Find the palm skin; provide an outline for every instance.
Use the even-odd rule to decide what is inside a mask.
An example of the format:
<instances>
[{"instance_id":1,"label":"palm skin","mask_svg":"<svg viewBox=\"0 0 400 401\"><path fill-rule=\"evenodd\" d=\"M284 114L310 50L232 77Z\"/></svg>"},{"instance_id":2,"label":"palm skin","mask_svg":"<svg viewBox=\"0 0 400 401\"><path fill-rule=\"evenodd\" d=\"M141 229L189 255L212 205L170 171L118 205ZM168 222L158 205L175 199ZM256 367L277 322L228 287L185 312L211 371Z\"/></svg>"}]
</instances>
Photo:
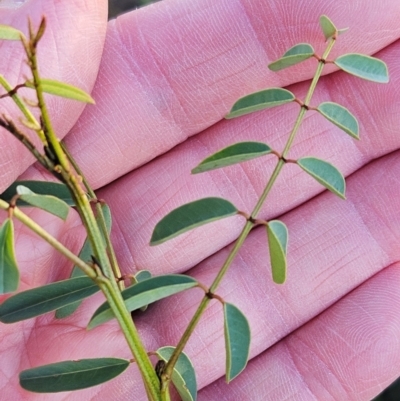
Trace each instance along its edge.
<instances>
[{"instance_id":1,"label":"palm skin","mask_svg":"<svg viewBox=\"0 0 400 401\"><path fill-rule=\"evenodd\" d=\"M290 90L303 99L315 68L312 60L275 75L265 67L296 42L310 42L320 54L325 46L317 25L320 14L327 14L338 27L352 28L336 44L331 58L347 52L375 53L388 64L392 81L385 86L363 81L339 72L323 78L311 104L333 100L350 109L360 122L361 142L355 141L315 113L309 112L291 151L290 158L311 155L330 160L348 177L346 202L325 191L293 164L285 167L259 216L268 220L279 216L290 229L288 280L282 287L271 283L265 234L262 228L253 230L217 293L240 308L248 316L253 335L249 368L228 386L223 382L224 365L223 326L220 304L212 302L186 349L196 368L201 400L369 400L400 374L400 290L400 276L398 272L400 228L399 173L399 101L397 71L400 3L394 2L367 2L342 5L321 0L313 7L295 2L268 2L249 0L231 2L167 0L106 23L106 2L29 2L20 9L0 11L0 22L25 29L28 14L36 22L41 14L47 14L48 25L39 59L43 76L67 81L92 92L97 106L87 106L80 116L83 106L73 102L49 97L52 121L89 179L113 211L113 237L121 267L127 273L149 268L154 274L187 272L209 286L243 224L243 218L235 217L197 229L155 248L147 246L154 226L167 212L186 202L207 196L224 196L242 210L251 211L275 164L273 156L191 177L190 170L212 152L239 140L264 141L277 150L282 148L299 109L295 103L226 122L223 117L238 97L262 88L291 85ZM114 381L81 392L39 395L23 391L18 384L19 370L63 360L106 356L131 357L115 321L86 332L86 323L102 299L101 293L84 302L76 314L60 322L51 315L9 326L1 325L1 393L4 399L33 400L145 400L144 390L134 366ZM135 319L149 350L176 344L203 294L195 289L157 304ZM68 277L71 265L29 231L18 225L17 255L21 271L21 290ZM41 179L44 173L21 146L5 132L1 131L0 163L2 167L1 190L17 177ZM34 210L29 214L76 253L84 238L77 215L72 213L65 225L52 217ZM21 53L9 51L19 45L2 43L1 73L12 82L28 71L20 71ZM10 114L14 113L8 103L3 103Z\"/></svg>"}]
</instances>

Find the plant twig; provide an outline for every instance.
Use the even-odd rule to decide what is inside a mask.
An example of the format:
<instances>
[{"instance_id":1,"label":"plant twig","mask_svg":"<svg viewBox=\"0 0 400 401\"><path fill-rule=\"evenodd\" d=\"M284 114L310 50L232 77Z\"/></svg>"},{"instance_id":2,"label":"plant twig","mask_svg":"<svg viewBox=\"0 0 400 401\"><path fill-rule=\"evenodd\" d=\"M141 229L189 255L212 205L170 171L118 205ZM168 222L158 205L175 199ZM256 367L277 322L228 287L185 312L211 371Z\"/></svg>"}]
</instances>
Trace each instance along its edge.
<instances>
[{"instance_id":1,"label":"plant twig","mask_svg":"<svg viewBox=\"0 0 400 401\"><path fill-rule=\"evenodd\" d=\"M235 257L254 225L252 221L256 220L258 214L285 163L285 159L291 147L306 112L306 107L301 107L293 128L288 139L281 156L277 163L269 180L250 216L252 220L248 220L224 263L214 281L210 287L210 292L215 292L218 286L225 275ZM173 370L176 363L186 344L193 332L208 304L210 300L206 295L202 300L179 342L169 360L162 375L161 392L167 391ZM334 46L336 37L330 40L321 60L318 61L316 72L310 86L303 104L308 105L315 90L316 85L321 75L325 60Z\"/></svg>"}]
</instances>

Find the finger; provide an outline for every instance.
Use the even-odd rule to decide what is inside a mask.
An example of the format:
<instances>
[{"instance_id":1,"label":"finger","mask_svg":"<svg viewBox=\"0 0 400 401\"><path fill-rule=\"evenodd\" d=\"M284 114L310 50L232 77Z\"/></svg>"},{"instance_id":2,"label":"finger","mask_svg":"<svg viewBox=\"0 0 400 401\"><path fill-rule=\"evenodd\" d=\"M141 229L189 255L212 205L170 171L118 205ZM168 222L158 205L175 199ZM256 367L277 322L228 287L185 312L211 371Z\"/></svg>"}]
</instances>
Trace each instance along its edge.
<instances>
[{"instance_id":1,"label":"finger","mask_svg":"<svg viewBox=\"0 0 400 401\"><path fill-rule=\"evenodd\" d=\"M158 246L150 247L149 243L154 226L170 211L187 202L210 196L219 196L229 200L239 209L250 214L263 190L277 161L275 156L270 155L239 165L191 176L190 171L202 160L214 152L235 142L253 140L264 142L281 153L298 112L298 104L292 104L232 120L221 122L151 163L131 173L99 192L99 196L109 202L114 214L114 237L119 259L126 272L144 268L159 273L184 271L225 246L237 238L244 224L243 217L233 217L196 229ZM400 139L398 133L400 96L397 88L400 83L396 70L400 53L400 44L395 43L380 54L388 63L393 74L392 81L387 85L380 85L360 80L343 73L323 78L312 103L316 106L323 101L335 101L349 108L357 117L360 123L360 141L356 141L315 112L308 112L288 158L295 159L304 156L315 156L331 162L346 176L372 160L400 148ZM289 164L284 167L259 217L270 219L298 206L322 191L323 187L294 164ZM309 83L305 82L289 88L301 98L306 93Z\"/></svg>"},{"instance_id":2,"label":"finger","mask_svg":"<svg viewBox=\"0 0 400 401\"><path fill-rule=\"evenodd\" d=\"M27 34L28 17L32 20L35 30L44 14L48 25L38 48L39 71L43 77L64 81L91 92L98 70L106 30L107 2L103 0L87 2L83 0L63 2L45 1L27 2L19 8L11 9L5 9L0 5L0 20L2 24L10 25ZM33 158L20 143L7 132L1 128L0 133L0 141L2 145L0 149L0 193L33 162ZM3 76L13 85L23 83L25 76L30 77L30 72L24 61L23 46L18 42L0 41L0 69ZM58 137L62 138L71 128L84 108L84 104L49 95L48 102L52 121ZM1 101L2 111L18 121L20 113L9 99ZM32 90L21 91L21 95L34 99Z\"/></svg>"},{"instance_id":3,"label":"finger","mask_svg":"<svg viewBox=\"0 0 400 401\"><path fill-rule=\"evenodd\" d=\"M400 10L400 3L389 1L381 2L365 1L361 10L356 2L351 2L344 8L340 4L327 1L306 4L295 1L284 2L238 1L228 7L224 2L209 2L205 0L187 2L175 0L163 2L123 16L109 23L106 43L98 78L93 94L98 106L86 110L66 141L94 187L98 188L172 148L189 137L213 125L223 117L239 97L265 87L281 86L311 78L315 68L315 61L308 61L302 66L276 74L268 71L267 64L279 57L290 47L299 42L311 42L319 53L325 46L318 20L321 14L327 13L339 27L351 26L351 31L340 38L332 56L349 52L374 53L399 37L400 31L397 16Z\"/></svg>"},{"instance_id":4,"label":"finger","mask_svg":"<svg viewBox=\"0 0 400 401\"><path fill-rule=\"evenodd\" d=\"M400 370L400 320L397 312L400 307L400 286L399 263L391 266L361 285L326 311L282 340L258 357L252 360L244 372L228 386L221 379L200 392L198 401L226 400L239 399L244 401L257 399L262 395L263 399L278 400L362 400L369 401L399 376Z\"/></svg>"}]
</instances>

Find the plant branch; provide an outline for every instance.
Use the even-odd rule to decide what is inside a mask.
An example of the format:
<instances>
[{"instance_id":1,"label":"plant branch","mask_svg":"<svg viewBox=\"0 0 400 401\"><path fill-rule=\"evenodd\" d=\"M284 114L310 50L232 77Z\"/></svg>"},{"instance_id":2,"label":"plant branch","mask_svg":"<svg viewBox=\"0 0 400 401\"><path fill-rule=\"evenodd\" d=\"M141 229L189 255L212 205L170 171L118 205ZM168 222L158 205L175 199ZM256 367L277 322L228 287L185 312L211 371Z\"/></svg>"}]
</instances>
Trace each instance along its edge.
<instances>
[{"instance_id":1,"label":"plant branch","mask_svg":"<svg viewBox=\"0 0 400 401\"><path fill-rule=\"evenodd\" d=\"M290 135L280 158L277 163L273 172L266 186L250 216L253 221L255 220L270 191L285 163L284 159L289 152L302 121L307 110L307 106L310 101L322 72L323 67L325 63L324 61L329 54L335 42L335 37L330 40L321 60L319 60L316 72L308 90L304 103L300 110ZM186 344L205 310L210 300L207 294L202 300L179 342L169 360L162 375L161 392L167 391L172 373L175 365ZM211 293L215 291L225 275L235 257L254 225L249 218L247 222L215 279L210 288Z\"/></svg>"},{"instance_id":2,"label":"plant branch","mask_svg":"<svg viewBox=\"0 0 400 401\"><path fill-rule=\"evenodd\" d=\"M109 254L111 266L115 277L119 278L122 276L112 243L107 229L104 214L101 205L100 201L96 201L96 210L100 223L100 228L102 232L103 237L105 238L106 244ZM65 144L61 141L61 146L67 157L69 161L78 175L82 178L82 182L91 198L97 200L97 196L84 175L82 171L68 150ZM120 290L124 290L124 283L121 279L118 283Z\"/></svg>"}]
</instances>

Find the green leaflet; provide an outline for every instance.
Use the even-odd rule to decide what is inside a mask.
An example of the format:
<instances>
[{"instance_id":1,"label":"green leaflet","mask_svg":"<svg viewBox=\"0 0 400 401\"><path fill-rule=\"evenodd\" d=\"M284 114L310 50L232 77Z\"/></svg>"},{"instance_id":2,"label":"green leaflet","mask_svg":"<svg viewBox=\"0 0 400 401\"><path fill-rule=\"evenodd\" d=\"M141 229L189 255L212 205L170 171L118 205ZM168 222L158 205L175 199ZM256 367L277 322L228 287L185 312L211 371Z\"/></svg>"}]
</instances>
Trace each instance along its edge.
<instances>
[{"instance_id":1,"label":"green leaflet","mask_svg":"<svg viewBox=\"0 0 400 401\"><path fill-rule=\"evenodd\" d=\"M75 205L68 187L64 184L52 182L40 181L31 181L23 180L21 181L16 181L12 184L1 194L0 193L0 198L7 202L11 200L17 192L17 187L21 185L29 189L33 192L38 195L47 195L56 197L71 206ZM18 201L16 206L31 206L25 202Z\"/></svg>"},{"instance_id":2,"label":"green leaflet","mask_svg":"<svg viewBox=\"0 0 400 401\"><path fill-rule=\"evenodd\" d=\"M0 40L19 40L24 36L22 32L12 27L6 25L0 24Z\"/></svg>"},{"instance_id":3,"label":"green leaflet","mask_svg":"<svg viewBox=\"0 0 400 401\"><path fill-rule=\"evenodd\" d=\"M43 92L56 95L62 97L87 103L95 104L95 100L87 93L83 90L72 85L62 82L54 80L41 78L40 82L42 87ZM33 89L35 88L32 81L26 81L26 86Z\"/></svg>"},{"instance_id":4,"label":"green leaflet","mask_svg":"<svg viewBox=\"0 0 400 401\"><path fill-rule=\"evenodd\" d=\"M269 248L271 267L272 271L273 281L278 284L283 284L286 278L287 262L286 256L287 252L288 232L286 225L281 221L277 220L273 220L268 222L266 229L267 231Z\"/></svg>"},{"instance_id":5,"label":"green leaflet","mask_svg":"<svg viewBox=\"0 0 400 401\"><path fill-rule=\"evenodd\" d=\"M217 220L237 214L237 209L233 204L226 200L221 198L212 197L210 198L204 198L181 206L175 209L158 222L154 229L150 242L150 245L158 245L183 233L192 229L208 223Z\"/></svg>"},{"instance_id":6,"label":"green leaflet","mask_svg":"<svg viewBox=\"0 0 400 401\"><path fill-rule=\"evenodd\" d=\"M148 279L152 277L151 272L147 270L139 270L134 277L135 277L136 282L140 282Z\"/></svg>"},{"instance_id":7,"label":"green leaflet","mask_svg":"<svg viewBox=\"0 0 400 401\"><path fill-rule=\"evenodd\" d=\"M257 111L285 104L293 101L295 97L293 93L285 89L279 88L272 88L260 91L243 97L238 100L233 106L229 113L225 118L229 119L237 117Z\"/></svg>"},{"instance_id":8,"label":"green leaflet","mask_svg":"<svg viewBox=\"0 0 400 401\"><path fill-rule=\"evenodd\" d=\"M226 356L226 380L228 383L236 377L243 371L247 364L249 354L251 337L250 328L247 319L241 311L235 306L229 303L224 303L224 327Z\"/></svg>"},{"instance_id":9,"label":"green leaflet","mask_svg":"<svg viewBox=\"0 0 400 401\"><path fill-rule=\"evenodd\" d=\"M359 128L358 123L355 117L351 114L349 110L342 106L338 104L331 102L325 102L318 105L317 109L324 117L337 126L345 132L354 138L359 140Z\"/></svg>"},{"instance_id":10,"label":"green leaflet","mask_svg":"<svg viewBox=\"0 0 400 401\"><path fill-rule=\"evenodd\" d=\"M294 65L313 57L314 53L314 48L309 44L305 43L301 43L294 46L287 51L282 57L268 65L268 68L273 71L277 71Z\"/></svg>"},{"instance_id":11,"label":"green leaflet","mask_svg":"<svg viewBox=\"0 0 400 401\"><path fill-rule=\"evenodd\" d=\"M9 298L0 305L0 321L4 323L12 323L24 320L38 316L54 310L71 303L85 298L93 294L99 290L97 286L89 277L80 277L61 281L21 292Z\"/></svg>"},{"instance_id":12,"label":"green leaflet","mask_svg":"<svg viewBox=\"0 0 400 401\"><path fill-rule=\"evenodd\" d=\"M189 358L186 354L182 352L179 357L173 371L172 376L172 381L178 392L182 400L183 401L196 401L197 397L197 383L194 368ZM170 359L175 348L168 346L164 346L166 347L159 348L156 353L160 359L166 362Z\"/></svg>"},{"instance_id":13,"label":"green leaflet","mask_svg":"<svg viewBox=\"0 0 400 401\"><path fill-rule=\"evenodd\" d=\"M334 62L339 68L348 73L363 79L379 83L388 83L389 79L388 70L386 65L383 61L376 58L361 54L351 53L340 56Z\"/></svg>"},{"instance_id":14,"label":"green leaflet","mask_svg":"<svg viewBox=\"0 0 400 401\"><path fill-rule=\"evenodd\" d=\"M146 280L152 277L151 272L147 270L139 270L134 277L134 279L136 283ZM139 309L143 312L147 310L148 306L149 305L145 305Z\"/></svg>"},{"instance_id":15,"label":"green leaflet","mask_svg":"<svg viewBox=\"0 0 400 401\"><path fill-rule=\"evenodd\" d=\"M336 32L340 35L348 30L348 28L343 28L338 30L333 23L326 15L322 15L320 18L320 25L323 32L326 40L334 36Z\"/></svg>"},{"instance_id":16,"label":"green leaflet","mask_svg":"<svg viewBox=\"0 0 400 401\"><path fill-rule=\"evenodd\" d=\"M223 167L231 165L252 159L271 153L272 149L266 144L258 142L240 142L227 147L217 152L203 160L197 167L192 170L192 174L199 173Z\"/></svg>"},{"instance_id":17,"label":"green leaflet","mask_svg":"<svg viewBox=\"0 0 400 401\"><path fill-rule=\"evenodd\" d=\"M197 286L197 281L189 276L173 274L160 276L152 277L131 286L121 292L123 298L127 309L131 312L142 307L169 296L193 287ZM114 318L115 317L107 301L96 310L89 323L87 328L91 329Z\"/></svg>"},{"instance_id":18,"label":"green leaflet","mask_svg":"<svg viewBox=\"0 0 400 401\"><path fill-rule=\"evenodd\" d=\"M65 306L61 308L56 310L55 317L58 319L66 318L67 317L74 313L81 303L82 301L80 300ZM90 242L87 237L78 256L81 260L86 261L90 261L91 257L94 253L91 246ZM103 204L102 207L104 217L108 233L110 233L111 229L112 221L110 208L107 204ZM85 276L84 272L78 267L74 266L71 273L70 278ZM100 217L96 216L96 220L99 225L99 218ZM105 240L103 237L103 246L106 246ZM100 289L98 287L98 292Z\"/></svg>"},{"instance_id":19,"label":"green leaflet","mask_svg":"<svg viewBox=\"0 0 400 401\"><path fill-rule=\"evenodd\" d=\"M320 25L323 32L326 40L327 40L333 36L337 31L337 29L333 23L326 15L322 15L320 18Z\"/></svg>"},{"instance_id":20,"label":"green leaflet","mask_svg":"<svg viewBox=\"0 0 400 401\"><path fill-rule=\"evenodd\" d=\"M314 178L322 185L343 199L345 199L345 181L343 176L338 169L331 164L325 161L312 157L305 157L297 160L297 164L305 171Z\"/></svg>"},{"instance_id":21,"label":"green leaflet","mask_svg":"<svg viewBox=\"0 0 400 401\"><path fill-rule=\"evenodd\" d=\"M20 199L25 202L32 206L37 207L60 218L65 221L68 215L70 207L62 200L54 196L48 195L39 195L35 193L28 188L19 184L16 188L18 194L20 195Z\"/></svg>"},{"instance_id":22,"label":"green leaflet","mask_svg":"<svg viewBox=\"0 0 400 401\"><path fill-rule=\"evenodd\" d=\"M22 371L19 376L21 387L31 392L44 393L53 393L57 392L78 390L94 386L103 383L112 379L119 375L126 370L130 363L129 360L113 358L98 358L94 359L85 359L74 361L66 361L40 366L35 368Z\"/></svg>"},{"instance_id":23,"label":"green leaflet","mask_svg":"<svg viewBox=\"0 0 400 401\"><path fill-rule=\"evenodd\" d=\"M13 221L8 218L3 223L0 228L0 294L16 291L18 289L19 281L19 272L15 256L14 245L14 228Z\"/></svg>"}]
</instances>

